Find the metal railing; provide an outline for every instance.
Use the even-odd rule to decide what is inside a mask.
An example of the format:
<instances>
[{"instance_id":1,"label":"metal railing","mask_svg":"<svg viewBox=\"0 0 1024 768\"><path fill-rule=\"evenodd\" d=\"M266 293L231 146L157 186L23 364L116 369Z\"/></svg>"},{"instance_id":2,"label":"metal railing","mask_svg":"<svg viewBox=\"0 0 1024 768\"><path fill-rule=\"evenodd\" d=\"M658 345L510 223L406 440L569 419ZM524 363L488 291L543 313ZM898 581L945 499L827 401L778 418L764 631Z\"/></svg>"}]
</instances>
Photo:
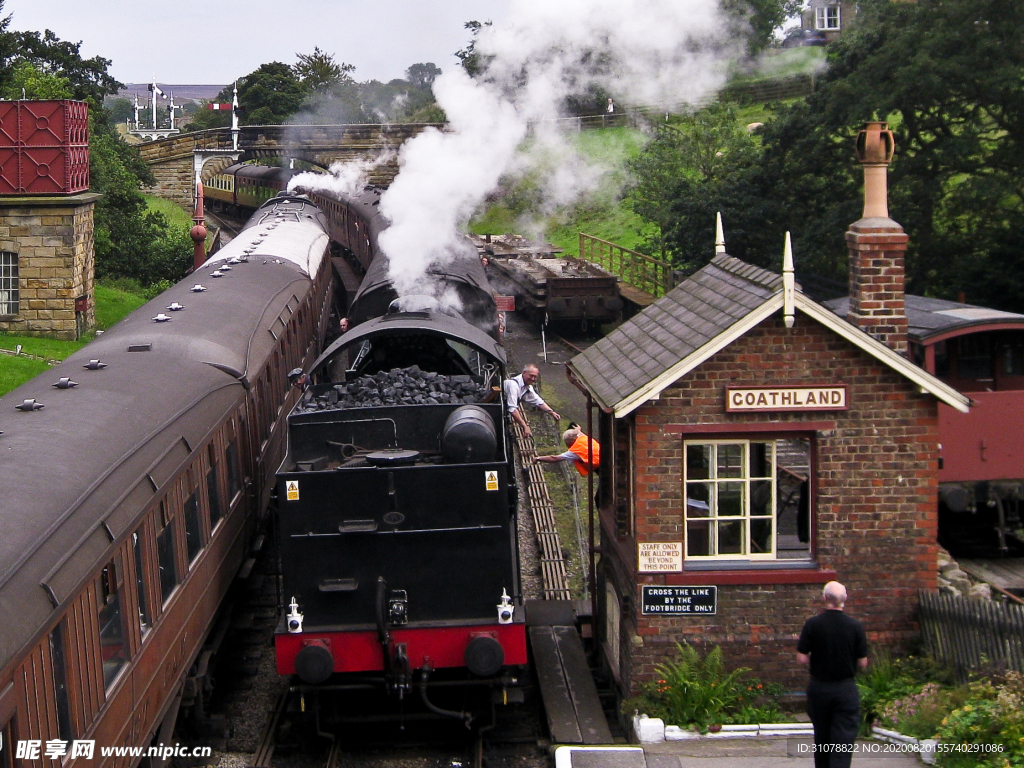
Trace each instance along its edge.
<instances>
[{"instance_id":1,"label":"metal railing","mask_svg":"<svg viewBox=\"0 0 1024 768\"><path fill-rule=\"evenodd\" d=\"M590 235L581 232L579 236L579 248L580 258L595 263L619 277L627 284L656 297L662 296L671 288L672 270L669 262L651 257Z\"/></svg>"}]
</instances>

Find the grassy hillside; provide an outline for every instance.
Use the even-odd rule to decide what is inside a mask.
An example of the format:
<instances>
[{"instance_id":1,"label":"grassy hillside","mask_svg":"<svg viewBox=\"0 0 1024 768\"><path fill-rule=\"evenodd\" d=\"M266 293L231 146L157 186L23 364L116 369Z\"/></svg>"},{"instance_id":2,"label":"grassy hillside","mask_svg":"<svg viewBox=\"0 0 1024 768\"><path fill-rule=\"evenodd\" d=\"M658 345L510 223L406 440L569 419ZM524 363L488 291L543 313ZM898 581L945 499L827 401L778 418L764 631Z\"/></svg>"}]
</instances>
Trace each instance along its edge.
<instances>
[{"instance_id":1,"label":"grassy hillside","mask_svg":"<svg viewBox=\"0 0 1024 768\"><path fill-rule=\"evenodd\" d=\"M176 203L157 197L146 195L145 198L148 209L163 214L171 225L183 225L191 228L193 224L191 214Z\"/></svg>"},{"instance_id":2,"label":"grassy hillside","mask_svg":"<svg viewBox=\"0 0 1024 768\"><path fill-rule=\"evenodd\" d=\"M507 187L501 197L471 222L470 229L479 234L523 233L542 229L547 239L571 254L578 255L578 234L582 231L633 249L643 238L645 223L622 202L621 195L628 181L624 163L639 152L645 141L643 134L629 127L582 131L574 137L575 146L592 162L602 168L603 173L599 189L583 204L558 211L537 221L532 209L535 198L529 180Z\"/></svg>"}]
</instances>

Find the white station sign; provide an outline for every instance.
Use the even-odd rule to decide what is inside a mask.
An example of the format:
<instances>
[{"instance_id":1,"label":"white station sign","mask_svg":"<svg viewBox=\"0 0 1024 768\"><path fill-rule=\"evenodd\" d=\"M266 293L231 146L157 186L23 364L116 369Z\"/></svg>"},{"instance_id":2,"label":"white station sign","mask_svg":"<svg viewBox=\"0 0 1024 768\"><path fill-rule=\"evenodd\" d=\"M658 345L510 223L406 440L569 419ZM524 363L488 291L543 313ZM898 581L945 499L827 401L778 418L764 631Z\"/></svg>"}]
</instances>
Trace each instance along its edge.
<instances>
[{"instance_id":1,"label":"white station sign","mask_svg":"<svg viewBox=\"0 0 1024 768\"><path fill-rule=\"evenodd\" d=\"M726 387L726 412L761 411L819 411L846 410L848 406L848 389L846 385L836 386L777 387L764 387L748 388Z\"/></svg>"}]
</instances>

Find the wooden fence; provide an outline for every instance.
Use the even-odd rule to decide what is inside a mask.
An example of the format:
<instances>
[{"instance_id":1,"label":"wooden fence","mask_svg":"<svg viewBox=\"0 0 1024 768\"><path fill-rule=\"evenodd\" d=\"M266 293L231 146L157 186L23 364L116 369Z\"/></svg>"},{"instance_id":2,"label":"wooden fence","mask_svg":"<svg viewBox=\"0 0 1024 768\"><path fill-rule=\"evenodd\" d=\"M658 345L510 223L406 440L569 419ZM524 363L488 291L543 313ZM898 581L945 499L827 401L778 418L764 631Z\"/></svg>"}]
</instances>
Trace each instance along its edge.
<instances>
[{"instance_id":1,"label":"wooden fence","mask_svg":"<svg viewBox=\"0 0 1024 768\"><path fill-rule=\"evenodd\" d=\"M919 622L924 647L932 658L955 668L962 682L971 670L1002 669L1024 672L1024 607L997 603L989 601L921 591L919 598L920 611Z\"/></svg>"},{"instance_id":2,"label":"wooden fence","mask_svg":"<svg viewBox=\"0 0 1024 768\"><path fill-rule=\"evenodd\" d=\"M672 271L669 262L654 258L584 233L579 234L579 252L582 259L596 263L608 271L618 276L627 284L656 297L660 297L671 288Z\"/></svg>"}]
</instances>

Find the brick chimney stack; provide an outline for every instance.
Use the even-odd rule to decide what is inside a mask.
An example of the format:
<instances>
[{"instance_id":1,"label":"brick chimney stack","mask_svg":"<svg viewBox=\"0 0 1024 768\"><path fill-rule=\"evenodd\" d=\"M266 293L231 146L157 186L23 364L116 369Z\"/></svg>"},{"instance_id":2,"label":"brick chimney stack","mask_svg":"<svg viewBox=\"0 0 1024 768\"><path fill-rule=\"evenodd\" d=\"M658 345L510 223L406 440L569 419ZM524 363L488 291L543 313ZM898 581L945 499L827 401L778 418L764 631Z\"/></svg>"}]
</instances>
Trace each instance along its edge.
<instances>
[{"instance_id":1,"label":"brick chimney stack","mask_svg":"<svg viewBox=\"0 0 1024 768\"><path fill-rule=\"evenodd\" d=\"M907 355L907 320L905 312L905 271L904 260L908 239L902 227L888 216L887 199L887 168L893 154L893 135L885 122L868 122L858 135L856 147L857 159L864 167L864 208L862 218L850 226L846 234L849 251L849 308L847 320L900 354Z\"/></svg>"}]
</instances>

